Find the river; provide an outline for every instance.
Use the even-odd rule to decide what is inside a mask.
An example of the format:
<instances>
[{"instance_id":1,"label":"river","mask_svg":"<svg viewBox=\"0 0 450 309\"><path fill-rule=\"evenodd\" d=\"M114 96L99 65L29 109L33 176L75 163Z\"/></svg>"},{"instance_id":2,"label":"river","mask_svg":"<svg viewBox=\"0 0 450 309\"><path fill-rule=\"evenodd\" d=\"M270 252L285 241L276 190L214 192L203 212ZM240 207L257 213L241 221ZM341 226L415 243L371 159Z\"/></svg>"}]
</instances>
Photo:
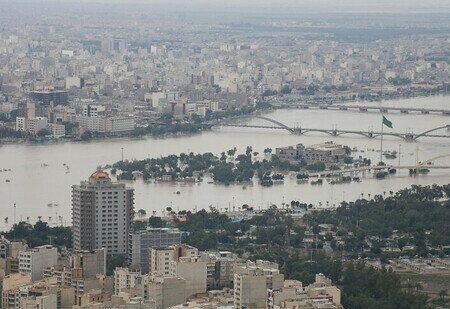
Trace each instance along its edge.
<instances>
[{"instance_id":1,"label":"river","mask_svg":"<svg viewBox=\"0 0 450 309\"><path fill-rule=\"evenodd\" d=\"M300 136L281 130L221 127L196 135L179 137L134 139L116 139L90 142L64 143L39 145L19 144L0 146L0 168L12 170L0 172L0 229L9 229L14 221L14 213L17 221L22 220L36 221L39 216L53 224L71 224L71 186L85 180L100 165L111 164L121 159L122 147L125 159L138 159L191 151L196 153L211 152L218 154L234 147L243 152L248 144L261 153L266 146L272 148L300 143L307 145L333 140L337 143L359 148L358 154L379 162L379 139L369 139L355 135L345 135L335 138L319 133L310 133ZM359 197L394 191L416 184L424 185L450 183L450 170L432 170L429 174L412 177L405 170L385 180L377 180L369 173L358 183L331 185L325 182L322 186L298 184L294 178L286 177L285 183L266 188L256 183L252 185L230 185L210 184L206 181L196 184L129 182L135 189L135 209L145 209L149 215L154 211L160 215L163 209L170 205L174 210L207 208L211 205L219 208L238 207L245 203L257 207L266 207L272 203L279 204L293 200L316 204L337 204L343 200L353 200ZM371 128L376 131L380 130L381 114L373 112L366 113L323 110L278 110L264 115L291 126L298 125L313 128L331 128L335 126L341 129L367 130ZM401 164L410 164L445 154L450 154L450 139L423 138L415 142L406 142L394 137L384 137L384 150L397 150L401 147ZM417 133L442 125L450 124L450 116L390 113L386 116L394 123L394 128L385 130L395 132L404 132L412 130ZM426 98L415 98L364 104L405 107L450 108L450 96L438 96ZM254 124L269 124L262 119L249 119L241 121ZM435 165L450 165L450 157L437 160ZM396 165L398 159L385 161ZM49 207L48 203L59 205Z\"/></svg>"}]
</instances>

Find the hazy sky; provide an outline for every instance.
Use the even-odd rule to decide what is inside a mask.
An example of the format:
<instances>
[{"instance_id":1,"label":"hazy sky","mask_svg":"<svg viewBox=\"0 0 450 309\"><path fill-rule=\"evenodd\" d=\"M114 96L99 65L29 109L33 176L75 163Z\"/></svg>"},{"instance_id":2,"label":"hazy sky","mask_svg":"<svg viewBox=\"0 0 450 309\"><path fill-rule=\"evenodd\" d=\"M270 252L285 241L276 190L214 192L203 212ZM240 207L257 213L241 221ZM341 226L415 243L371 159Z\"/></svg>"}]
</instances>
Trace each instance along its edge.
<instances>
[{"instance_id":1,"label":"hazy sky","mask_svg":"<svg viewBox=\"0 0 450 309\"><path fill-rule=\"evenodd\" d=\"M204 9L208 8L212 9L225 8L242 8L247 10L269 8L285 9L312 10L332 13L333 11L344 12L354 11L363 12L439 12L450 13L450 0L0 0L0 3L46 3L50 2L56 4L70 3L74 4L79 3L96 3L94 2L109 4L118 3L132 5L137 3L144 4L154 4L166 6L198 6Z\"/></svg>"}]
</instances>

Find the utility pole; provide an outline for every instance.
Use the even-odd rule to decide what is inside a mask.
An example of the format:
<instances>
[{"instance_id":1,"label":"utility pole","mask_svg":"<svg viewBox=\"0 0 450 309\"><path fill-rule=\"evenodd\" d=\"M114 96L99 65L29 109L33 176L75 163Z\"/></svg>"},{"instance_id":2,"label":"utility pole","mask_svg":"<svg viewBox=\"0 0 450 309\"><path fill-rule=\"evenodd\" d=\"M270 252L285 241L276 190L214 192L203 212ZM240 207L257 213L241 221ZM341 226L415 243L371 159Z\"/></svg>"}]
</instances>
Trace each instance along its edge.
<instances>
[{"instance_id":1,"label":"utility pole","mask_svg":"<svg viewBox=\"0 0 450 309\"><path fill-rule=\"evenodd\" d=\"M381 130L380 147L380 163L383 162L383 126L384 128L383 119L383 113L382 115Z\"/></svg>"},{"instance_id":2,"label":"utility pole","mask_svg":"<svg viewBox=\"0 0 450 309\"><path fill-rule=\"evenodd\" d=\"M13 224L16 225L16 203L14 203L14 213Z\"/></svg>"},{"instance_id":3,"label":"utility pole","mask_svg":"<svg viewBox=\"0 0 450 309\"><path fill-rule=\"evenodd\" d=\"M122 146L121 151L121 160L123 163L124 159L124 149Z\"/></svg>"}]
</instances>

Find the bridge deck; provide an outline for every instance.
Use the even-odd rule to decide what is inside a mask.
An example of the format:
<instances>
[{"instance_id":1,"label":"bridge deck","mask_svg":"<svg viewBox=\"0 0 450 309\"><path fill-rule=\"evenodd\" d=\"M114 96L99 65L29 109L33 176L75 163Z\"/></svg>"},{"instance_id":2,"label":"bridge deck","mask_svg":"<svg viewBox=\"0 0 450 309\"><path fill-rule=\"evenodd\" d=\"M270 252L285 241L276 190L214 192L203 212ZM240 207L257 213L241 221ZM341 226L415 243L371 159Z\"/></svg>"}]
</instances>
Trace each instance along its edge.
<instances>
[{"instance_id":1,"label":"bridge deck","mask_svg":"<svg viewBox=\"0 0 450 309\"><path fill-rule=\"evenodd\" d=\"M296 127L276 126L261 125L239 124L219 124L219 126L230 127L258 128L265 129L288 130L293 133L302 134L309 132L319 132L326 133L333 136L339 136L343 134L354 134L361 135L366 137L373 138L380 136L382 132L374 131L351 130L335 129L325 129ZM450 133L449 135L441 134L429 134L421 135L423 134L403 133L387 132L383 132L383 136L392 136L401 138L407 140L413 140L420 136L421 137L448 138L450 138Z\"/></svg>"},{"instance_id":2,"label":"bridge deck","mask_svg":"<svg viewBox=\"0 0 450 309\"><path fill-rule=\"evenodd\" d=\"M390 111L398 111L402 113L415 112L426 115L426 114L435 113L446 115L450 115L450 110L446 109L426 108L398 107L373 106L361 105L357 105L337 104L339 105L331 104L303 104L305 103L295 104L291 103L285 104L281 103L276 106L283 106L291 108L304 109L334 110L345 111L351 110L355 110L363 112L372 111L376 111L386 113Z\"/></svg>"}]
</instances>

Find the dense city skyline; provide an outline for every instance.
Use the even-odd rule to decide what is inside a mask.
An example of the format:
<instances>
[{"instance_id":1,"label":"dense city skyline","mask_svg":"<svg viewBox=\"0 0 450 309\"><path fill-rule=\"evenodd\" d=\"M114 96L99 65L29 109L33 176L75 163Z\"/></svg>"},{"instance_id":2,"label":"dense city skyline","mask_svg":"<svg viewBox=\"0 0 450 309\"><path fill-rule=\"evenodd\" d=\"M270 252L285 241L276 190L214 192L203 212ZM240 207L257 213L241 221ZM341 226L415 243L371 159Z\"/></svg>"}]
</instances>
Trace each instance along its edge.
<instances>
[{"instance_id":1,"label":"dense city skyline","mask_svg":"<svg viewBox=\"0 0 450 309\"><path fill-rule=\"evenodd\" d=\"M321 0L0 0L0 308L21 309L294 309L441 309L450 307L450 95L450 2L446 0L413 1Z\"/></svg>"}]
</instances>

